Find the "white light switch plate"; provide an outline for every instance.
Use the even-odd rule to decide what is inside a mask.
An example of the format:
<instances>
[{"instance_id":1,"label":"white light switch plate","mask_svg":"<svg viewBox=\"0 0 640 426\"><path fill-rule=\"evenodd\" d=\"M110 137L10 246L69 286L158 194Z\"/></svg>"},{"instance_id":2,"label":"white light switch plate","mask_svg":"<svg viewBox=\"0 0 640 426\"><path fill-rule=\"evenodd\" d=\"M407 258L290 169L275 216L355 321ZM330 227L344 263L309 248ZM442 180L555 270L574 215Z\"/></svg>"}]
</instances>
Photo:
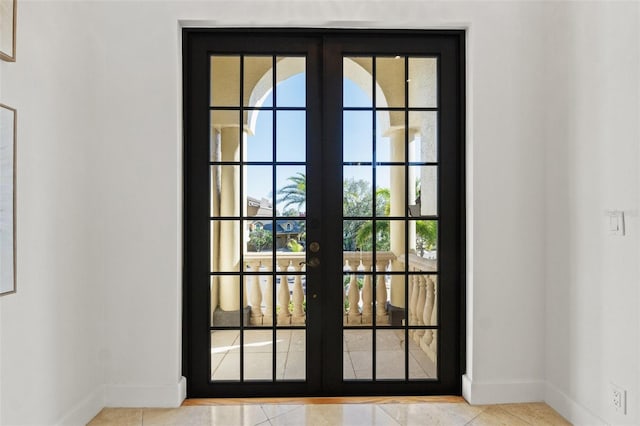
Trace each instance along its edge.
<instances>
[{"instance_id":1,"label":"white light switch plate","mask_svg":"<svg viewBox=\"0 0 640 426\"><path fill-rule=\"evenodd\" d=\"M625 235L624 224L624 211L620 211L616 210L617 211L607 211L607 228L610 235L623 236Z\"/></svg>"}]
</instances>

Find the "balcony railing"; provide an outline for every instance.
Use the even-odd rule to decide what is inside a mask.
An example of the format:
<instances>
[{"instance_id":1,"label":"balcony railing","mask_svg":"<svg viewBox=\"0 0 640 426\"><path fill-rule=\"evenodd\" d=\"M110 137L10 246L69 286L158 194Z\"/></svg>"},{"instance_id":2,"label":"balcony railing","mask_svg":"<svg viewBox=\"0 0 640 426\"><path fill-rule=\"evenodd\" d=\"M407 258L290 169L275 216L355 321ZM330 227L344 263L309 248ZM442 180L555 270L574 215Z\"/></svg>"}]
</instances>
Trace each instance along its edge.
<instances>
[{"instance_id":1,"label":"balcony railing","mask_svg":"<svg viewBox=\"0 0 640 426\"><path fill-rule=\"evenodd\" d=\"M388 311L389 291L388 275L383 274L377 275L377 284L373 287L371 275L361 273L373 271L373 256L371 252L344 252L343 261L344 280L342 284L343 292L343 316L345 325L372 325L374 313L377 325L386 325L390 324ZM306 321L306 284L303 273L305 269L305 253L295 253L284 252L276 254L276 321L278 325L304 325ZM426 274L411 274L408 288L409 295L409 326L436 326L438 321L437 300L437 276ZM246 275L245 292L251 312L250 323L255 326L271 325L274 317L273 294L274 279L272 275ZM410 272L436 272L437 260L423 258L413 254L396 256L393 252L378 252L376 258L376 271L386 271L393 260L404 264L408 259ZM437 346L436 331L430 329L410 330L410 336L429 357L432 361L436 362ZM272 271L272 253L248 253L244 256L247 273Z\"/></svg>"},{"instance_id":2,"label":"balcony railing","mask_svg":"<svg viewBox=\"0 0 640 426\"><path fill-rule=\"evenodd\" d=\"M437 275L423 275L417 274L411 276L412 280L409 284L409 326L436 326L438 321L437 302ZM434 330L426 329L428 330L410 330L409 333L414 340L429 357L432 361L436 362L437 352L437 337ZM437 261L434 259L426 259L410 253L408 257L410 271L421 272L433 272L437 270ZM402 255L398 257L398 261L402 263L407 262L407 256Z\"/></svg>"}]
</instances>

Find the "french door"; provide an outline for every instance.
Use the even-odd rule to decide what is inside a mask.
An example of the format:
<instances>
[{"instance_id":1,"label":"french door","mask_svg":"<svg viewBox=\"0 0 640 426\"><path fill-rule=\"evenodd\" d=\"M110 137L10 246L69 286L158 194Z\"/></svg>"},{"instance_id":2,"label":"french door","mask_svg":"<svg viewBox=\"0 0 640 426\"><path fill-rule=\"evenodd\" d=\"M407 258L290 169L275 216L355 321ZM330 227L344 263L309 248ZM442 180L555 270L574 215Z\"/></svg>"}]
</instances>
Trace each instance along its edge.
<instances>
[{"instance_id":1,"label":"french door","mask_svg":"<svg viewBox=\"0 0 640 426\"><path fill-rule=\"evenodd\" d=\"M205 30L184 30L184 282L183 361L189 397L317 395L460 394L464 359L464 178L463 173L464 33L455 31L425 31Z\"/></svg>"}]
</instances>

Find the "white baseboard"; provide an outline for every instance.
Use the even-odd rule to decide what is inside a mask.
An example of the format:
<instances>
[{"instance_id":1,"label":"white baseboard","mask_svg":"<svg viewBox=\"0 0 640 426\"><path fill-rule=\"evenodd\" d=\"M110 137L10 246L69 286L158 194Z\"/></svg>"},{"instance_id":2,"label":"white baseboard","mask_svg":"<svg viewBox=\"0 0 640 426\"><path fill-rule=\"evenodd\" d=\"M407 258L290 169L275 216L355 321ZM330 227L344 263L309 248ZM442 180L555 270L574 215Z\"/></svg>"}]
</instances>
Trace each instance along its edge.
<instances>
[{"instance_id":1,"label":"white baseboard","mask_svg":"<svg viewBox=\"0 0 640 426\"><path fill-rule=\"evenodd\" d=\"M464 375L462 384L463 396L471 405L515 403L534 402L539 402L543 401L544 395L544 381L524 381L502 382L479 382L471 380L467 375Z\"/></svg>"},{"instance_id":2,"label":"white baseboard","mask_svg":"<svg viewBox=\"0 0 640 426\"><path fill-rule=\"evenodd\" d=\"M607 424L606 422L575 401L559 389L546 381L545 386L544 401L566 419L574 425L587 426L595 425L599 426Z\"/></svg>"},{"instance_id":3,"label":"white baseboard","mask_svg":"<svg viewBox=\"0 0 640 426\"><path fill-rule=\"evenodd\" d=\"M177 383L168 385L150 386L116 385L106 385L105 390L105 406L110 407L176 407L180 406L186 397L186 379L183 376Z\"/></svg>"},{"instance_id":4,"label":"white baseboard","mask_svg":"<svg viewBox=\"0 0 640 426\"><path fill-rule=\"evenodd\" d=\"M59 426L84 426L100 412L105 407L105 390L103 385L100 385L97 389L92 392L73 408L55 424Z\"/></svg>"}]
</instances>

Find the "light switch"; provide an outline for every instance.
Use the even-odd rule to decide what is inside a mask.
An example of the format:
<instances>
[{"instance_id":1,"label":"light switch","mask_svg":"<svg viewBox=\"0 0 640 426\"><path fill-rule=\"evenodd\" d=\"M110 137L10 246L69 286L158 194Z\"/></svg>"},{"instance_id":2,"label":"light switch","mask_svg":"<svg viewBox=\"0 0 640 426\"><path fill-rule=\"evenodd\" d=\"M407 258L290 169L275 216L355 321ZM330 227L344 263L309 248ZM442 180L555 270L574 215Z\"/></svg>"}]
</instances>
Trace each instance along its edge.
<instances>
[{"instance_id":1,"label":"light switch","mask_svg":"<svg viewBox=\"0 0 640 426\"><path fill-rule=\"evenodd\" d=\"M608 223L608 231L610 235L623 236L625 235L624 224L624 211L619 211L607 211Z\"/></svg>"}]
</instances>

